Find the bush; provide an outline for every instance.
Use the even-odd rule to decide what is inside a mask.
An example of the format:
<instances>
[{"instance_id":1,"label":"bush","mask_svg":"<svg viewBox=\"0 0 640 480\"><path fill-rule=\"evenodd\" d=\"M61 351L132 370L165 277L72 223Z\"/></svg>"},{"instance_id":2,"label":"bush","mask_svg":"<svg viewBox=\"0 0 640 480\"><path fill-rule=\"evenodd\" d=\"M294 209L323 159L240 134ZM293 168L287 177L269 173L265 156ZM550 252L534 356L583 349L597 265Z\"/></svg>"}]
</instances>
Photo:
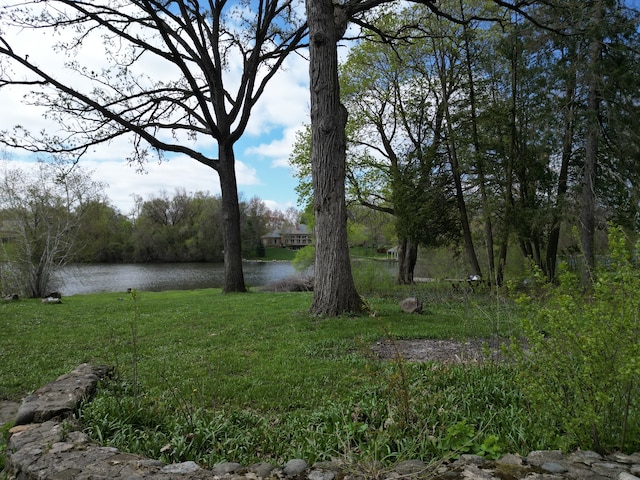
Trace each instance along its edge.
<instances>
[{"instance_id":1,"label":"bush","mask_svg":"<svg viewBox=\"0 0 640 480\"><path fill-rule=\"evenodd\" d=\"M545 289L542 301L524 300L529 309L524 324L527 348L519 348L517 358L522 371L520 378L522 387L535 407L549 414L550 428L559 431L558 446L566 448L578 447L604 451L615 449L634 451L640 446L640 272L634 264L623 234L619 228L612 228L609 239L610 259L607 266L599 269L592 289L585 294L576 276L561 268L558 287L549 286Z\"/></svg>"}]
</instances>

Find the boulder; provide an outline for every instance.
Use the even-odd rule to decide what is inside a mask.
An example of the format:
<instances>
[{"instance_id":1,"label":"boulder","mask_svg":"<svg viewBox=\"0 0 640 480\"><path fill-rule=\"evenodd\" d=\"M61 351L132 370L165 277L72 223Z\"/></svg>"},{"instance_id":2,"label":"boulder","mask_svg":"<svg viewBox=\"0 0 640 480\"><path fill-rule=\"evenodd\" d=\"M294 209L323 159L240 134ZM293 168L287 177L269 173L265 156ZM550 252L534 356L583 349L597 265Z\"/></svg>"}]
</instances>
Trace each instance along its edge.
<instances>
[{"instance_id":1,"label":"boulder","mask_svg":"<svg viewBox=\"0 0 640 480\"><path fill-rule=\"evenodd\" d=\"M403 312L408 313L422 313L422 309L423 305L419 299L415 297L408 297L400 302L400 307Z\"/></svg>"}]
</instances>

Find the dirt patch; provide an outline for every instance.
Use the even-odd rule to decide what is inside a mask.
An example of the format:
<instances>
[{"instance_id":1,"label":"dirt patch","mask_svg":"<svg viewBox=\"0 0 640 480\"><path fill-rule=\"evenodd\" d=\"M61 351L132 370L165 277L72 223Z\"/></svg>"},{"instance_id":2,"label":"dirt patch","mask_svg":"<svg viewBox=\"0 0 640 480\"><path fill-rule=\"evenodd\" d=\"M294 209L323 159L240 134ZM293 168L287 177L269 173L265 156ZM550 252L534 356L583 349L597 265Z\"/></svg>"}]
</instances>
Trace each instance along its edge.
<instances>
[{"instance_id":1,"label":"dirt patch","mask_svg":"<svg viewBox=\"0 0 640 480\"><path fill-rule=\"evenodd\" d=\"M399 355L405 360L419 362L432 362L456 364L481 363L491 361L500 361L505 360L500 352L501 345L505 344L506 340L502 339L476 339L465 341L426 339L405 339L389 340L385 339L372 344L372 350L380 359L393 359Z\"/></svg>"}]
</instances>

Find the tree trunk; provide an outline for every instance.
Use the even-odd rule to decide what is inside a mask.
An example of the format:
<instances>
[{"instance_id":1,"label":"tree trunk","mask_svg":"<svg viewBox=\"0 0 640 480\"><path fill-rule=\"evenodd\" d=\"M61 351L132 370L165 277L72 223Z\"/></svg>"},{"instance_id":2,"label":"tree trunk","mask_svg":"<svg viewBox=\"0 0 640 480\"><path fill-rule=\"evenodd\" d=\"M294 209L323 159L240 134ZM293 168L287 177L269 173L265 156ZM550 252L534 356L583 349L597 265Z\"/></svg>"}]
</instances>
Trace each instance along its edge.
<instances>
[{"instance_id":1,"label":"tree trunk","mask_svg":"<svg viewBox=\"0 0 640 480\"><path fill-rule=\"evenodd\" d=\"M443 94L445 105L445 112L447 123L450 163L455 185L456 199L460 215L461 224L466 254L471 266L471 274L482 276L481 270L475 249L462 185L461 172L457 154L457 150L455 142L455 135L451 121L448 99L448 94Z\"/></svg>"},{"instance_id":2,"label":"tree trunk","mask_svg":"<svg viewBox=\"0 0 640 480\"><path fill-rule=\"evenodd\" d=\"M405 237L400 239L398 246L398 274L397 283L401 285L410 285L414 283L414 271L417 260L418 244L410 238Z\"/></svg>"},{"instance_id":3,"label":"tree trunk","mask_svg":"<svg viewBox=\"0 0 640 480\"><path fill-rule=\"evenodd\" d=\"M307 0L306 4L309 33L312 149L311 157L314 194L315 232L316 250L314 299L310 310L312 314L327 316L338 316L344 313L361 313L364 309L364 304L356 290L352 275L347 238L347 223L345 192L346 152L346 129L347 113L339 98L337 44L346 29L346 18L341 19L331 0Z\"/></svg>"},{"instance_id":4,"label":"tree trunk","mask_svg":"<svg viewBox=\"0 0 640 480\"><path fill-rule=\"evenodd\" d=\"M484 171L484 163L480 143L478 129L478 122L476 106L475 83L472 68L470 46L468 35L468 30L469 26L464 24L465 58L466 71L469 88L469 97L471 118L472 136L472 142L479 187L481 196L487 255L489 282L496 282L496 272L494 248L494 238L489 199ZM461 8L464 2L460 2Z\"/></svg>"},{"instance_id":5,"label":"tree trunk","mask_svg":"<svg viewBox=\"0 0 640 480\"><path fill-rule=\"evenodd\" d=\"M217 170L220 178L222 206L223 226L224 272L224 279L223 292L247 292L243 275L239 203L238 196L233 146L219 143L219 162Z\"/></svg>"},{"instance_id":6,"label":"tree trunk","mask_svg":"<svg viewBox=\"0 0 640 480\"><path fill-rule=\"evenodd\" d=\"M564 115L564 127L561 164L558 181L556 200L553 210L551 226L549 237L546 257L547 277L551 281L555 279L556 273L557 257L562 215L564 207L564 201L568 186L568 169L572 151L574 131L574 121L576 77L573 71L568 80L566 91L566 99L567 103Z\"/></svg>"},{"instance_id":7,"label":"tree trunk","mask_svg":"<svg viewBox=\"0 0 640 480\"><path fill-rule=\"evenodd\" d=\"M602 51L602 43L599 32L603 14L603 8L600 2L596 2L592 28L594 32L589 49L588 78L587 87L588 91L586 127L585 160L583 171L582 184L581 226L580 234L581 245L585 263L582 274L582 282L584 286L589 285L593 278L595 267L594 239L595 233L595 210L596 198L595 187L600 128L598 118L600 113L599 74Z\"/></svg>"}]
</instances>

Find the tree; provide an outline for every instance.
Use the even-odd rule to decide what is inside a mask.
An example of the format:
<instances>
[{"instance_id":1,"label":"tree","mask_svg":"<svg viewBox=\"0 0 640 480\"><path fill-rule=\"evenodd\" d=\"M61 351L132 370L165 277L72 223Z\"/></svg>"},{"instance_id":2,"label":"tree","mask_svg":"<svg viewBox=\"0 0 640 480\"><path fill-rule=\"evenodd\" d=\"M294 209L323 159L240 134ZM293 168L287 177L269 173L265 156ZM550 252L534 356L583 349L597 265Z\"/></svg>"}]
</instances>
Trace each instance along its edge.
<instances>
[{"instance_id":1,"label":"tree","mask_svg":"<svg viewBox=\"0 0 640 480\"><path fill-rule=\"evenodd\" d=\"M100 262L109 263L131 261L132 242L131 244L132 222L105 201L95 201L86 203L82 220L79 224L76 243L78 247L74 256L74 262Z\"/></svg>"},{"instance_id":2,"label":"tree","mask_svg":"<svg viewBox=\"0 0 640 480\"><path fill-rule=\"evenodd\" d=\"M34 171L11 168L4 164L0 184L0 218L3 232L1 242L6 266L0 281L3 292L15 293L15 289L32 297L41 297L48 293L52 287L53 276L56 271L73 259L76 252L78 228L89 206L101 200L102 184L91 179L90 175L77 166L60 163L38 162Z\"/></svg>"},{"instance_id":3,"label":"tree","mask_svg":"<svg viewBox=\"0 0 640 480\"><path fill-rule=\"evenodd\" d=\"M306 33L303 21L297 17L295 0L261 0L241 6L222 0L212 0L204 5L191 1L117 0L86 2L58 0L49 2L21 2L3 6L0 45L1 68L0 86L26 86L32 88L31 103L45 108L60 124L60 134L33 134L23 127L1 134L0 140L6 145L34 152L42 151L79 158L98 144L107 143L121 136L131 136L134 151L128 160L142 164L154 154L161 158L168 153L185 155L215 170L219 177L222 195L225 271L224 292L246 291L242 269L240 215L235 168L234 145L245 131L252 109L289 53L299 47ZM47 70L8 33L12 27L68 32L69 36L52 47L56 51L69 52L69 60ZM94 40L101 42L109 64L97 72L75 58L85 48L92 48ZM158 62L167 78L153 78L144 71L149 62ZM218 143L217 156L210 156L198 145L210 137ZM237 76L233 75L236 66L241 70ZM62 71L72 74L64 78Z\"/></svg>"},{"instance_id":4,"label":"tree","mask_svg":"<svg viewBox=\"0 0 640 480\"><path fill-rule=\"evenodd\" d=\"M335 316L345 313L361 313L364 308L364 303L356 291L351 269L347 237L347 218L345 192L346 134L347 111L340 101L340 92L338 80L338 66L337 43L343 36L349 17L341 7L330 0L307 0L306 5L309 35L311 111L311 159L314 197L315 243L316 250L314 296L310 311L315 315Z\"/></svg>"},{"instance_id":5,"label":"tree","mask_svg":"<svg viewBox=\"0 0 640 480\"><path fill-rule=\"evenodd\" d=\"M316 220L316 254L314 299L311 311L318 314L337 315L346 312L362 310L361 301L354 286L348 259L348 245L344 193L346 152L346 140L345 129L347 121L346 110L340 102L340 89L337 77L338 64L337 46L346 31L349 22L354 22L362 27L368 26L362 14L391 1L387 0L353 0L335 3L330 0L306 0L307 21L309 30L312 149L311 156L314 197L314 212ZM421 0L414 2L423 4L435 15L440 15L459 22L465 21L458 14L439 9L439 1ZM495 4L503 8L519 10L519 6L503 0L494 0ZM373 27L375 34L385 34ZM526 18L532 17L524 11Z\"/></svg>"},{"instance_id":6,"label":"tree","mask_svg":"<svg viewBox=\"0 0 640 480\"><path fill-rule=\"evenodd\" d=\"M454 93L444 82L450 81L439 77L439 70L430 36L441 36L424 13L426 9L415 7L394 13L376 22L378 28L387 30L396 29L403 25L420 24L420 29L405 28L405 33L411 40L392 45L383 42L365 41L353 48L341 69L341 85L345 104L350 115L348 130L349 161L347 167L347 177L351 195L370 208L394 215L398 240L398 284L412 284L419 245L434 246L458 236L460 218L454 200L452 177L447 168L447 161L451 159L445 141L445 115L446 97Z\"/></svg>"}]
</instances>

